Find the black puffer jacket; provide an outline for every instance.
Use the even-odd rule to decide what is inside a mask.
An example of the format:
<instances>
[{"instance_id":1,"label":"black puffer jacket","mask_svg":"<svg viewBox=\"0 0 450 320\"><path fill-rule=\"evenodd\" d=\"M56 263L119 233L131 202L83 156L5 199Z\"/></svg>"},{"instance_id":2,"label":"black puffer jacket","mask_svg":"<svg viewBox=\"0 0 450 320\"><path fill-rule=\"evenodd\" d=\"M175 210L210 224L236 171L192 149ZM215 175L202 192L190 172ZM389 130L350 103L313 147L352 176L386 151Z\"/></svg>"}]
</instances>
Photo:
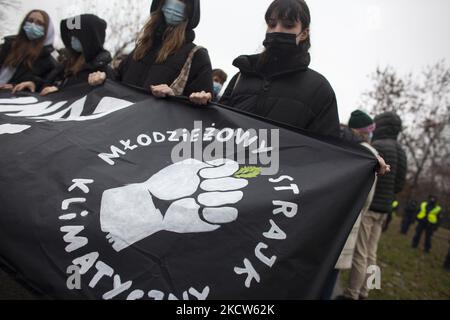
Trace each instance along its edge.
<instances>
[{"instance_id":1,"label":"black puffer jacket","mask_svg":"<svg viewBox=\"0 0 450 320\"><path fill-rule=\"evenodd\" d=\"M272 120L283 123L318 134L339 137L340 128L336 98L334 91L328 81L320 74L308 68L309 60L300 55L269 64L272 70L267 70L260 66L261 55L239 56L232 65L240 69L240 73L232 79L220 101L222 104Z\"/></svg>"},{"instance_id":2,"label":"black puffer jacket","mask_svg":"<svg viewBox=\"0 0 450 320\"><path fill-rule=\"evenodd\" d=\"M114 78L114 73L109 65L112 60L110 53L103 48L105 39L107 24L103 19L91 14L85 14L80 16L81 20L81 29L68 30L67 25L67 20L61 20L61 36L64 44L71 54L77 55L71 47L71 37L74 36L78 38L82 45L86 63L77 74L66 74L65 70L67 66L59 64L46 78L46 85L52 85L60 87L60 88L88 82L89 74L98 71L106 73L108 78Z\"/></svg>"},{"instance_id":3,"label":"black puffer jacket","mask_svg":"<svg viewBox=\"0 0 450 320\"><path fill-rule=\"evenodd\" d=\"M25 63L20 63L17 67L15 72L9 83L14 85L23 82L28 81L32 81L36 84L39 89L44 82L44 80L48 74L56 65L56 61L51 54L54 50L53 45L47 45L49 46L44 46L38 58L33 64L31 70ZM4 43L1 47L0 52L0 69L7 58L12 48L13 43L17 36L9 36L4 38Z\"/></svg>"},{"instance_id":4,"label":"black puffer jacket","mask_svg":"<svg viewBox=\"0 0 450 320\"><path fill-rule=\"evenodd\" d=\"M168 57L166 61L162 63L156 63L156 57L162 46L163 42L163 35L166 29L166 24L162 22L157 31L153 46L145 55L143 59L136 61L133 57L134 51L123 61L119 67L117 78L119 81L148 90L151 85L155 85L166 84L170 86L179 75L191 50L196 46L193 42L195 38L194 28L198 25L200 17L200 5L198 0L190 0L193 5L193 11L189 19L188 30L186 30L186 40L184 45L174 54ZM191 93L204 91L213 93L212 72L211 62L207 49L200 49L195 53L187 83L183 95L188 97ZM160 1L154 1L152 7L152 11L156 10Z\"/></svg>"},{"instance_id":5,"label":"black puffer jacket","mask_svg":"<svg viewBox=\"0 0 450 320\"><path fill-rule=\"evenodd\" d=\"M374 136L372 145L380 154L385 160L387 164L391 165L391 173L378 178L375 194L370 210L380 213L387 214L392 211L392 203L395 198L395 194L401 192L405 183L407 168L407 161L405 152L397 141L399 135L402 129L402 122L399 116L391 112L387 112L376 117L375 122L377 126Z\"/></svg>"}]
</instances>

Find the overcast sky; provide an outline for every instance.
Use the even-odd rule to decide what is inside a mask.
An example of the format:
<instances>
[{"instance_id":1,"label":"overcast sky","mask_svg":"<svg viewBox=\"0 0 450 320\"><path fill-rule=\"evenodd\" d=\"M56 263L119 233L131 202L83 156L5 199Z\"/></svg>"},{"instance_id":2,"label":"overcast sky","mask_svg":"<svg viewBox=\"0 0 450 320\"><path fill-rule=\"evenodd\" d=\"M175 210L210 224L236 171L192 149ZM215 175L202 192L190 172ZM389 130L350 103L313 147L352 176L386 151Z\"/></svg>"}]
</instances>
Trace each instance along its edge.
<instances>
[{"instance_id":1,"label":"overcast sky","mask_svg":"<svg viewBox=\"0 0 450 320\"><path fill-rule=\"evenodd\" d=\"M450 64L450 0L308 0L312 17L311 31L312 35L312 68L321 73L329 80L337 94L341 121L346 122L351 112L356 107L361 95L371 84L368 76L378 66L393 65L400 73L417 72L424 66L445 58ZM209 51L214 68L223 68L231 76L238 71L231 65L235 57L242 54L252 54L261 51L265 32L264 13L272 0L202 0L202 16L200 26L196 29L197 37L195 43L206 47ZM21 9L11 12L11 24L17 26L27 11L34 8L45 9L56 22L62 18L67 8L76 6L77 1L31 0L23 0ZM140 0L129 0L142 2L142 10L149 11L150 1ZM99 0L91 2L107 6L110 0Z\"/></svg>"}]
</instances>

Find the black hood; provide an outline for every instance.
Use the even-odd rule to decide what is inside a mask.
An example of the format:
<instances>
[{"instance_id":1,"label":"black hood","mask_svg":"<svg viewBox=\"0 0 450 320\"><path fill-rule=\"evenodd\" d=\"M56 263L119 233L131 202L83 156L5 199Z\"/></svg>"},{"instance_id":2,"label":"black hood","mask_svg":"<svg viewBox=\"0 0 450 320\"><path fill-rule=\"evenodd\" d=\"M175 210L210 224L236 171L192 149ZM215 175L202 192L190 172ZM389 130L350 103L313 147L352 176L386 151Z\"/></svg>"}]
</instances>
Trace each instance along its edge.
<instances>
[{"instance_id":1,"label":"black hood","mask_svg":"<svg viewBox=\"0 0 450 320\"><path fill-rule=\"evenodd\" d=\"M81 22L81 29L68 30L68 21L72 22L73 18L62 20L60 26L62 39L65 46L71 50L71 37L74 36L79 39L82 45L86 62L90 62L97 57L98 54L104 50L103 48L105 40L107 24L104 20L93 14L84 14L80 16Z\"/></svg>"},{"instance_id":2,"label":"black hood","mask_svg":"<svg viewBox=\"0 0 450 320\"><path fill-rule=\"evenodd\" d=\"M188 29L192 30L196 28L199 24L200 20L200 0L187 0L191 5L193 9L192 12L188 18L189 18ZM155 12L161 3L166 0L153 0L151 7L151 13Z\"/></svg>"},{"instance_id":3,"label":"black hood","mask_svg":"<svg viewBox=\"0 0 450 320\"><path fill-rule=\"evenodd\" d=\"M396 114L392 112L386 112L377 116L374 120L376 124L376 129L374 133L374 137L373 140L386 139L397 139L399 134L402 132L402 121L400 117Z\"/></svg>"}]
</instances>

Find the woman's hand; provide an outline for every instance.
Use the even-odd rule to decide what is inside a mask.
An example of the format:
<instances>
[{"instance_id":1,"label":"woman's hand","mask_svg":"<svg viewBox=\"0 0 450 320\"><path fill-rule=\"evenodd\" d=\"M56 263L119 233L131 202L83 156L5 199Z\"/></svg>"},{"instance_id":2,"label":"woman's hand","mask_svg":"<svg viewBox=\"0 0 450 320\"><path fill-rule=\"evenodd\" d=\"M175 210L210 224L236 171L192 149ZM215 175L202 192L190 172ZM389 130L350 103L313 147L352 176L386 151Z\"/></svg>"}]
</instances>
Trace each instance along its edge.
<instances>
[{"instance_id":1,"label":"woman's hand","mask_svg":"<svg viewBox=\"0 0 450 320\"><path fill-rule=\"evenodd\" d=\"M0 85L0 90L12 90L14 87L14 85L10 84L2 84L4 85Z\"/></svg>"},{"instance_id":2,"label":"woman's hand","mask_svg":"<svg viewBox=\"0 0 450 320\"><path fill-rule=\"evenodd\" d=\"M150 86L150 89L153 95L156 97L160 98L164 98L170 96L175 96L174 92L168 85L164 84L160 85L152 86Z\"/></svg>"},{"instance_id":3,"label":"woman's hand","mask_svg":"<svg viewBox=\"0 0 450 320\"><path fill-rule=\"evenodd\" d=\"M17 92L23 91L26 90L30 91L34 93L36 89L36 87L35 83L31 81L26 81L28 82L23 82L19 84L16 85L12 90L12 94L14 94Z\"/></svg>"},{"instance_id":4,"label":"woman's hand","mask_svg":"<svg viewBox=\"0 0 450 320\"><path fill-rule=\"evenodd\" d=\"M378 168L377 175L379 176L383 176L391 172L391 166L387 164L386 163L384 159L380 156L377 156L378 161L379 165L379 170Z\"/></svg>"},{"instance_id":5,"label":"woman's hand","mask_svg":"<svg viewBox=\"0 0 450 320\"><path fill-rule=\"evenodd\" d=\"M50 87L46 87L41 91L40 95L42 96L45 96L52 93L59 91L58 87L54 86L48 86Z\"/></svg>"},{"instance_id":6,"label":"woman's hand","mask_svg":"<svg viewBox=\"0 0 450 320\"><path fill-rule=\"evenodd\" d=\"M89 73L88 81L89 85L94 86L98 86L103 84L106 80L106 74L107 73L98 71L90 74Z\"/></svg>"},{"instance_id":7,"label":"woman's hand","mask_svg":"<svg viewBox=\"0 0 450 320\"><path fill-rule=\"evenodd\" d=\"M189 98L190 101L195 104L200 105L207 105L212 99L212 94L208 92L203 91L201 92L196 92L191 94Z\"/></svg>"}]
</instances>

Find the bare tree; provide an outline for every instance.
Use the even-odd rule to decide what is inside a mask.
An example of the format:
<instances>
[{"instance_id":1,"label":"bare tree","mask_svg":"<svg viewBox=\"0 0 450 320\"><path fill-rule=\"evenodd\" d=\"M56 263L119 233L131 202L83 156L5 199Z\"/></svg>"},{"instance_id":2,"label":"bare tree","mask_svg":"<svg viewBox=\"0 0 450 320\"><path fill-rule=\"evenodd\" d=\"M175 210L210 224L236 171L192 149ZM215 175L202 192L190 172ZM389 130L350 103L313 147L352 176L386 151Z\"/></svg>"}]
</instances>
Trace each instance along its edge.
<instances>
[{"instance_id":1,"label":"bare tree","mask_svg":"<svg viewBox=\"0 0 450 320\"><path fill-rule=\"evenodd\" d=\"M71 6L62 10L65 17L73 16L85 13L94 13L108 22L107 37L105 47L112 52L113 58L127 51L131 50L138 36L140 31L150 14L149 1L145 0L122 1L118 0L112 0L107 3L103 2L100 4L88 0L75 0Z\"/></svg>"},{"instance_id":2,"label":"bare tree","mask_svg":"<svg viewBox=\"0 0 450 320\"><path fill-rule=\"evenodd\" d=\"M0 21L4 22L3 23L3 25L0 31L0 36L2 37L6 35L10 32L12 31L8 24L9 16L12 10L18 10L20 7L20 1L16 0L0 0Z\"/></svg>"},{"instance_id":3,"label":"bare tree","mask_svg":"<svg viewBox=\"0 0 450 320\"><path fill-rule=\"evenodd\" d=\"M450 190L448 183L448 176L450 133L450 70L446 65L445 61L441 61L433 65L425 67L421 75L414 75L410 74L402 77L396 73L392 67L387 67L383 69L378 68L372 77L375 86L363 95L363 102L366 108L377 114L387 111L395 111L403 120L404 128L399 140L407 150L409 162L408 171L409 188L408 197L420 192L419 185L421 181L433 186L434 192L445 195L449 204Z\"/></svg>"}]
</instances>

